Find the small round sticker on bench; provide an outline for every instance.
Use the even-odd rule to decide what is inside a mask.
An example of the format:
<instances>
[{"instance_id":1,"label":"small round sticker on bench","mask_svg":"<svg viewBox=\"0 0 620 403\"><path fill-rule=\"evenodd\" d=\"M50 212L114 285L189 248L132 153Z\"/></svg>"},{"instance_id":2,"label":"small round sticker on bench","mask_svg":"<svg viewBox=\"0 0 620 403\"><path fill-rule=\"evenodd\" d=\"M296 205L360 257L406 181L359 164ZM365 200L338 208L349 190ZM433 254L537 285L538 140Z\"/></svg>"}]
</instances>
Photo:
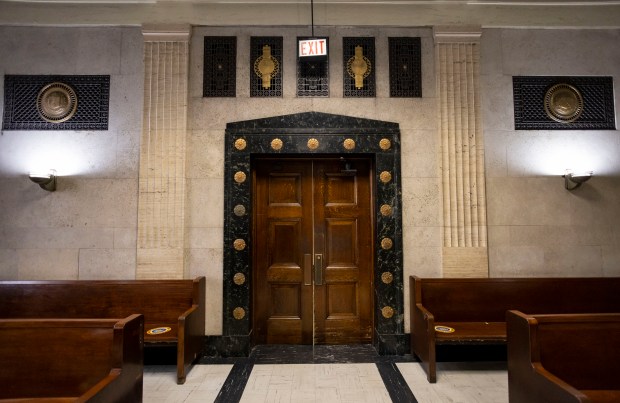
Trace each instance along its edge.
<instances>
[{"instance_id":1,"label":"small round sticker on bench","mask_svg":"<svg viewBox=\"0 0 620 403\"><path fill-rule=\"evenodd\" d=\"M447 333L451 333L455 332L455 329L447 326L435 326L435 330L436 332Z\"/></svg>"},{"instance_id":2,"label":"small round sticker on bench","mask_svg":"<svg viewBox=\"0 0 620 403\"><path fill-rule=\"evenodd\" d=\"M165 333L171 331L171 328L169 327L158 327L156 328L148 329L147 334L152 335L157 335Z\"/></svg>"}]
</instances>

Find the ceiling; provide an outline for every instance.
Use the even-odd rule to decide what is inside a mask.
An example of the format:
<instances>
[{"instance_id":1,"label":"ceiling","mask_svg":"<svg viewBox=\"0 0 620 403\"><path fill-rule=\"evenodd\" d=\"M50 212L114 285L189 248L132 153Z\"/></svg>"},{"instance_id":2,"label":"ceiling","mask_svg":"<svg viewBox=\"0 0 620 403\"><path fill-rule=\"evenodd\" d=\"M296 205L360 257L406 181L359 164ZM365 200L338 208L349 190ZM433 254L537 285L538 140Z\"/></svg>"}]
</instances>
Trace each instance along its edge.
<instances>
[{"instance_id":1,"label":"ceiling","mask_svg":"<svg viewBox=\"0 0 620 403\"><path fill-rule=\"evenodd\" d=\"M310 10L313 3L315 26L412 26L455 25L478 25L484 27L536 27L620 28L620 0L599 1L593 0L569 1L549 0L543 1L523 0L366 0L168 0L0 0L0 25L119 25L166 24L187 24L205 26L257 25L262 26L310 26Z\"/></svg>"}]
</instances>

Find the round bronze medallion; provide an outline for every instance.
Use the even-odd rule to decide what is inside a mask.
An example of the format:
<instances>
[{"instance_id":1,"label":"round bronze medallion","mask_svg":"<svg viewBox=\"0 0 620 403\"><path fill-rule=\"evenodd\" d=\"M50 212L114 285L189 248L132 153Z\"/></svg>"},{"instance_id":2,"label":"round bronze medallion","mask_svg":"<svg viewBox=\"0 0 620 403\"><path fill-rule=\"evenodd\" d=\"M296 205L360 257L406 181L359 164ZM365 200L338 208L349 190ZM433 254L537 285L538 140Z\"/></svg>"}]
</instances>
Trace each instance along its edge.
<instances>
[{"instance_id":1,"label":"round bronze medallion","mask_svg":"<svg viewBox=\"0 0 620 403\"><path fill-rule=\"evenodd\" d=\"M280 150L283 146L283 142L281 139L277 138L276 138L271 141L271 148L276 151Z\"/></svg>"},{"instance_id":2,"label":"round bronze medallion","mask_svg":"<svg viewBox=\"0 0 620 403\"><path fill-rule=\"evenodd\" d=\"M382 249L387 250L391 249L393 245L393 241L391 239L386 237L381 240L381 245Z\"/></svg>"},{"instance_id":3,"label":"round bronze medallion","mask_svg":"<svg viewBox=\"0 0 620 403\"><path fill-rule=\"evenodd\" d=\"M583 99L578 89L571 85L567 84L557 84L553 86L546 92L544 100L544 107L548 117L555 121L562 123L569 123L578 119L581 115L583 111Z\"/></svg>"},{"instance_id":4,"label":"round bronze medallion","mask_svg":"<svg viewBox=\"0 0 620 403\"><path fill-rule=\"evenodd\" d=\"M41 117L45 120L52 123L62 123L72 118L75 114L77 110L77 97L73 88L66 84L58 82L54 82L43 87L40 91L37 97L37 109Z\"/></svg>"},{"instance_id":5,"label":"round bronze medallion","mask_svg":"<svg viewBox=\"0 0 620 403\"><path fill-rule=\"evenodd\" d=\"M380 213L381 211L382 216L390 216L392 213L392 208L391 206L387 204L383 204L380 208Z\"/></svg>"},{"instance_id":6,"label":"round bronze medallion","mask_svg":"<svg viewBox=\"0 0 620 403\"><path fill-rule=\"evenodd\" d=\"M237 239L233 242L233 246L235 250L240 251L244 250L246 246L246 244L244 240L242 239Z\"/></svg>"},{"instance_id":7,"label":"round bronze medallion","mask_svg":"<svg viewBox=\"0 0 620 403\"><path fill-rule=\"evenodd\" d=\"M387 319L391 318L394 314L394 310L392 307L386 306L382 308L381 313L382 311L382 316Z\"/></svg>"},{"instance_id":8,"label":"round bronze medallion","mask_svg":"<svg viewBox=\"0 0 620 403\"><path fill-rule=\"evenodd\" d=\"M316 150L319 146L319 142L317 139L313 138L310 138L307 143L307 147L311 150Z\"/></svg>"},{"instance_id":9,"label":"round bronze medallion","mask_svg":"<svg viewBox=\"0 0 620 403\"><path fill-rule=\"evenodd\" d=\"M240 320L244 318L245 316L245 311L242 307L238 307L233 310L233 317L238 320Z\"/></svg>"},{"instance_id":10,"label":"round bronze medallion","mask_svg":"<svg viewBox=\"0 0 620 403\"><path fill-rule=\"evenodd\" d=\"M391 173L387 171L382 171L380 174L380 178L381 182L386 183L387 183L391 181L392 177Z\"/></svg>"},{"instance_id":11,"label":"round bronze medallion","mask_svg":"<svg viewBox=\"0 0 620 403\"><path fill-rule=\"evenodd\" d=\"M382 150L389 150L391 147L391 142L389 139L385 138L384 138L380 140L379 145Z\"/></svg>"},{"instance_id":12,"label":"round bronze medallion","mask_svg":"<svg viewBox=\"0 0 620 403\"><path fill-rule=\"evenodd\" d=\"M246 279L244 274L239 272L235 274L233 278L233 282L237 285L241 285L244 284Z\"/></svg>"},{"instance_id":13,"label":"round bronze medallion","mask_svg":"<svg viewBox=\"0 0 620 403\"><path fill-rule=\"evenodd\" d=\"M239 217L244 216L246 211L245 207L242 205L236 205L233 210L234 214Z\"/></svg>"},{"instance_id":14,"label":"round bronze medallion","mask_svg":"<svg viewBox=\"0 0 620 403\"><path fill-rule=\"evenodd\" d=\"M354 140L349 138L347 139L345 139L343 143L344 148L348 150L352 150L354 149L356 145Z\"/></svg>"},{"instance_id":15,"label":"round bronze medallion","mask_svg":"<svg viewBox=\"0 0 620 403\"><path fill-rule=\"evenodd\" d=\"M234 174L234 179L237 183L241 183L245 182L246 178L246 174L244 172L240 171L239 171Z\"/></svg>"},{"instance_id":16,"label":"round bronze medallion","mask_svg":"<svg viewBox=\"0 0 620 403\"><path fill-rule=\"evenodd\" d=\"M383 272L381 276L382 283L389 284L393 281L393 277L392 273L388 272Z\"/></svg>"},{"instance_id":17,"label":"round bronze medallion","mask_svg":"<svg viewBox=\"0 0 620 403\"><path fill-rule=\"evenodd\" d=\"M247 143L245 139L240 138L236 140L234 144L236 149L240 151L245 149L247 145Z\"/></svg>"}]
</instances>

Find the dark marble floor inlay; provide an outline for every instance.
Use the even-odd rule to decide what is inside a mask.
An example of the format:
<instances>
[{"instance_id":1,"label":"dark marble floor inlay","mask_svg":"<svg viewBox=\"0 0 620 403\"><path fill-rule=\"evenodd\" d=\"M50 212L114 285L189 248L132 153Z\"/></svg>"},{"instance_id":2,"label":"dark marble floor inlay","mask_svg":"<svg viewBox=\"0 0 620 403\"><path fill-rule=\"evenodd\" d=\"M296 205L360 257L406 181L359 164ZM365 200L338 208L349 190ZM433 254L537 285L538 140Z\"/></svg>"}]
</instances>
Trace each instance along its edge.
<instances>
[{"instance_id":1,"label":"dark marble floor inlay","mask_svg":"<svg viewBox=\"0 0 620 403\"><path fill-rule=\"evenodd\" d=\"M211 364L234 363L232 368L215 401L217 403L235 403L240 401L254 365L267 364L300 364L375 363L387 390L393 402L401 402L416 403L417 401L395 363L416 361L412 356L391 356L379 355L374 346L370 345L319 345L315 346L307 345L258 345L252 350L248 358L227 358L203 357L198 364Z\"/></svg>"}]
</instances>

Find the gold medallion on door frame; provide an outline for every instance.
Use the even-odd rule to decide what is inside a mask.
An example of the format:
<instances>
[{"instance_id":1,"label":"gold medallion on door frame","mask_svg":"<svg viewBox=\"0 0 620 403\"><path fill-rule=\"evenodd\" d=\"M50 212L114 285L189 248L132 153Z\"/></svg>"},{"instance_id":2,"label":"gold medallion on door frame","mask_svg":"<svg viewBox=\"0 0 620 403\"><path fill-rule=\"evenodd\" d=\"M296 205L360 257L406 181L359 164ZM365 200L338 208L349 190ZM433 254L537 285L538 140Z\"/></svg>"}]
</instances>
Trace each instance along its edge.
<instances>
[{"instance_id":1,"label":"gold medallion on door frame","mask_svg":"<svg viewBox=\"0 0 620 403\"><path fill-rule=\"evenodd\" d=\"M316 150L319 146L319 142L316 138L312 138L308 140L307 145L308 149L312 150Z\"/></svg>"},{"instance_id":2,"label":"gold medallion on door frame","mask_svg":"<svg viewBox=\"0 0 620 403\"><path fill-rule=\"evenodd\" d=\"M241 151L245 149L247 145L247 143L245 139L240 138L235 141L234 145L237 150Z\"/></svg>"},{"instance_id":3,"label":"gold medallion on door frame","mask_svg":"<svg viewBox=\"0 0 620 403\"><path fill-rule=\"evenodd\" d=\"M270 144L271 144L271 148L276 151L280 150L283 146L283 142L281 139L277 138L276 138L272 140Z\"/></svg>"},{"instance_id":4,"label":"gold medallion on door frame","mask_svg":"<svg viewBox=\"0 0 620 403\"><path fill-rule=\"evenodd\" d=\"M240 183L241 183L245 182L246 178L246 174L244 172L240 171L239 171L235 173L234 178L235 182Z\"/></svg>"},{"instance_id":5,"label":"gold medallion on door frame","mask_svg":"<svg viewBox=\"0 0 620 403\"><path fill-rule=\"evenodd\" d=\"M237 285L241 285L245 283L246 279L245 275L242 273L238 272L237 274L236 272L233 278L233 282Z\"/></svg>"}]
</instances>

